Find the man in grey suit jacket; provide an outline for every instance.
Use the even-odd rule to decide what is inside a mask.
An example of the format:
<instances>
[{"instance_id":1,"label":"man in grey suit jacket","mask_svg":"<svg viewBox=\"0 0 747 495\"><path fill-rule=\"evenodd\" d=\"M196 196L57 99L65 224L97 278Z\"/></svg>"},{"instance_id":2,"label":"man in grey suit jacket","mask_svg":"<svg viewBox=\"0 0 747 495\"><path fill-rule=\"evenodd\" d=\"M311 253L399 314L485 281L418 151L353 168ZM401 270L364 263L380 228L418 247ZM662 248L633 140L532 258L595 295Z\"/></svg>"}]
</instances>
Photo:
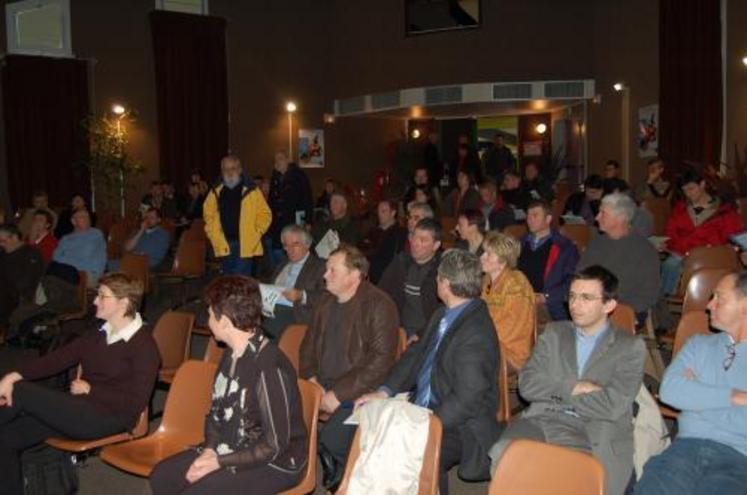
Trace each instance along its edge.
<instances>
[{"instance_id":1,"label":"man in grey suit jacket","mask_svg":"<svg viewBox=\"0 0 747 495\"><path fill-rule=\"evenodd\" d=\"M326 269L325 263L310 251L312 238L308 231L302 227L293 224L285 226L281 233L281 240L289 260L277 268L272 277L272 284L287 287L283 294L284 298L277 301L274 311L274 317L264 318L262 327L273 337L279 338L286 327L291 324L300 323L308 323L311 317L312 309L319 298L325 291L325 284L323 276Z\"/></svg>"},{"instance_id":2,"label":"man in grey suit jacket","mask_svg":"<svg viewBox=\"0 0 747 495\"><path fill-rule=\"evenodd\" d=\"M573 321L551 323L541 336L529 360L519 374L519 392L531 405L521 418L511 424L490 451L494 469L511 439L526 438L586 451L595 456L605 466L607 495L623 495L632 473L634 449L632 415L633 403L642 382L646 349L642 340L609 323L608 316L616 306L617 278L601 266L591 266L574 276L569 293L569 309Z\"/></svg>"}]
</instances>

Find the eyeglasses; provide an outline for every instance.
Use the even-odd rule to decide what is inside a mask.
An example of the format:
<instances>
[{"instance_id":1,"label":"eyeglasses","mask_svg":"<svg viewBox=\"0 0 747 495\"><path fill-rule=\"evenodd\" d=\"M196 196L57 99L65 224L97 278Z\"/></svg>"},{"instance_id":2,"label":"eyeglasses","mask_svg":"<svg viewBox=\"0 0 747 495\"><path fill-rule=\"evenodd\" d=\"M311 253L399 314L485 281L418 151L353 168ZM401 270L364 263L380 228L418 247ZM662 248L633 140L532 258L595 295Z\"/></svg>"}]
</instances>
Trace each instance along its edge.
<instances>
[{"instance_id":1,"label":"eyeglasses","mask_svg":"<svg viewBox=\"0 0 747 495\"><path fill-rule=\"evenodd\" d=\"M731 343L726 346L727 355L723 362L723 367L724 371L728 371L732 365L736 357L736 343Z\"/></svg>"},{"instance_id":2,"label":"eyeglasses","mask_svg":"<svg viewBox=\"0 0 747 495\"><path fill-rule=\"evenodd\" d=\"M582 293L578 294L576 293L570 292L568 298L569 302L572 302L578 299L582 302L586 303L598 300L602 300L604 296L599 296L591 294L586 293Z\"/></svg>"},{"instance_id":3,"label":"eyeglasses","mask_svg":"<svg viewBox=\"0 0 747 495\"><path fill-rule=\"evenodd\" d=\"M116 296L112 294L107 294L100 291L98 291L97 294L97 298L101 299L110 298L116 298Z\"/></svg>"}]
</instances>

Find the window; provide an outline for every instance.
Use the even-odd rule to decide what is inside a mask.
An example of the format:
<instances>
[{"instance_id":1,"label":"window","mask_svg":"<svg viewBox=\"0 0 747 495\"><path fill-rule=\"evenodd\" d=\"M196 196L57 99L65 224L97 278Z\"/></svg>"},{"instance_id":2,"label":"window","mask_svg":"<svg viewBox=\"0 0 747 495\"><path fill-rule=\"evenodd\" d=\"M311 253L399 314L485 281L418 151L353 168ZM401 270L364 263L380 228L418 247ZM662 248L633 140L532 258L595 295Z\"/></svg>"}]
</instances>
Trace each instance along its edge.
<instances>
[{"instance_id":1,"label":"window","mask_svg":"<svg viewBox=\"0 0 747 495\"><path fill-rule=\"evenodd\" d=\"M73 57L72 52L70 30L70 9L69 0L25 0L6 4L7 47L9 53L66 57Z\"/></svg>"},{"instance_id":2,"label":"window","mask_svg":"<svg viewBox=\"0 0 747 495\"><path fill-rule=\"evenodd\" d=\"M156 9L186 13L202 15L208 15L208 0L156 0Z\"/></svg>"}]
</instances>

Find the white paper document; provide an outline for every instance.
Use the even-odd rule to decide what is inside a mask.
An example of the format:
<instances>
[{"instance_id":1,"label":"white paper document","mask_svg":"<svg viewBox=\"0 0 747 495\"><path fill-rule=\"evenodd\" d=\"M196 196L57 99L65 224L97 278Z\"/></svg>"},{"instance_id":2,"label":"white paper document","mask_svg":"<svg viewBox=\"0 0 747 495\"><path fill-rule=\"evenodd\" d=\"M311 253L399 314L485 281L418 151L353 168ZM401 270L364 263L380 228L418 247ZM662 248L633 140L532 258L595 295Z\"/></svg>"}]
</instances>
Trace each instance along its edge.
<instances>
[{"instance_id":1,"label":"white paper document","mask_svg":"<svg viewBox=\"0 0 747 495\"><path fill-rule=\"evenodd\" d=\"M318 257L322 259L328 259L330 255L333 251L339 247L340 241L339 236L337 232L331 229L329 229L316 246L315 251Z\"/></svg>"},{"instance_id":2,"label":"white paper document","mask_svg":"<svg viewBox=\"0 0 747 495\"><path fill-rule=\"evenodd\" d=\"M584 218L583 217L570 214L565 214L567 215L562 215L561 217L565 222L567 224L585 224L586 222Z\"/></svg>"},{"instance_id":3,"label":"white paper document","mask_svg":"<svg viewBox=\"0 0 747 495\"><path fill-rule=\"evenodd\" d=\"M268 284L260 284L259 285L262 301L262 312L265 317L274 317L274 309L277 302L282 296L282 292L286 290L286 288L281 286Z\"/></svg>"}]
</instances>

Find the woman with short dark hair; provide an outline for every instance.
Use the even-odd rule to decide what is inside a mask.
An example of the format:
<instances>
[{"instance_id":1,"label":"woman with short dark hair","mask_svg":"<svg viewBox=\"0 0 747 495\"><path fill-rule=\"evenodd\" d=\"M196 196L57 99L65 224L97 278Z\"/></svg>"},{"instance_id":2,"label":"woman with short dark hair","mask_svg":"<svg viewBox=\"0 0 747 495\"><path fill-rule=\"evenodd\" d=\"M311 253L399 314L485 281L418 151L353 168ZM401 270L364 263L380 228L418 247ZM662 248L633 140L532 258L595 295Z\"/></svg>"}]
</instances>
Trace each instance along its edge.
<instances>
[{"instance_id":1,"label":"woman with short dark hair","mask_svg":"<svg viewBox=\"0 0 747 495\"><path fill-rule=\"evenodd\" d=\"M205 440L201 446L175 455L158 464L151 475L150 482L154 495L171 494L231 494L235 493L276 494L300 483L307 461L307 434L302 414L302 407L295 370L283 353L258 330L261 322L261 298L257 282L245 276L235 275L221 277L213 281L204 292L209 309L209 326L215 338L229 346L219 366L213 386L212 405L205 423Z\"/></svg>"},{"instance_id":2,"label":"woman with short dark hair","mask_svg":"<svg viewBox=\"0 0 747 495\"><path fill-rule=\"evenodd\" d=\"M57 350L30 362L0 379L0 486L0 494L23 494L19 457L21 452L54 436L80 440L97 439L130 430L148 404L158 372L159 356L155 341L137 312L143 292L142 283L122 273L111 273L102 277L99 282L98 293L94 301L97 317L106 321L99 331L89 332ZM72 381L69 393L51 389L31 381L56 374L80 364L81 371L76 379Z\"/></svg>"}]
</instances>

